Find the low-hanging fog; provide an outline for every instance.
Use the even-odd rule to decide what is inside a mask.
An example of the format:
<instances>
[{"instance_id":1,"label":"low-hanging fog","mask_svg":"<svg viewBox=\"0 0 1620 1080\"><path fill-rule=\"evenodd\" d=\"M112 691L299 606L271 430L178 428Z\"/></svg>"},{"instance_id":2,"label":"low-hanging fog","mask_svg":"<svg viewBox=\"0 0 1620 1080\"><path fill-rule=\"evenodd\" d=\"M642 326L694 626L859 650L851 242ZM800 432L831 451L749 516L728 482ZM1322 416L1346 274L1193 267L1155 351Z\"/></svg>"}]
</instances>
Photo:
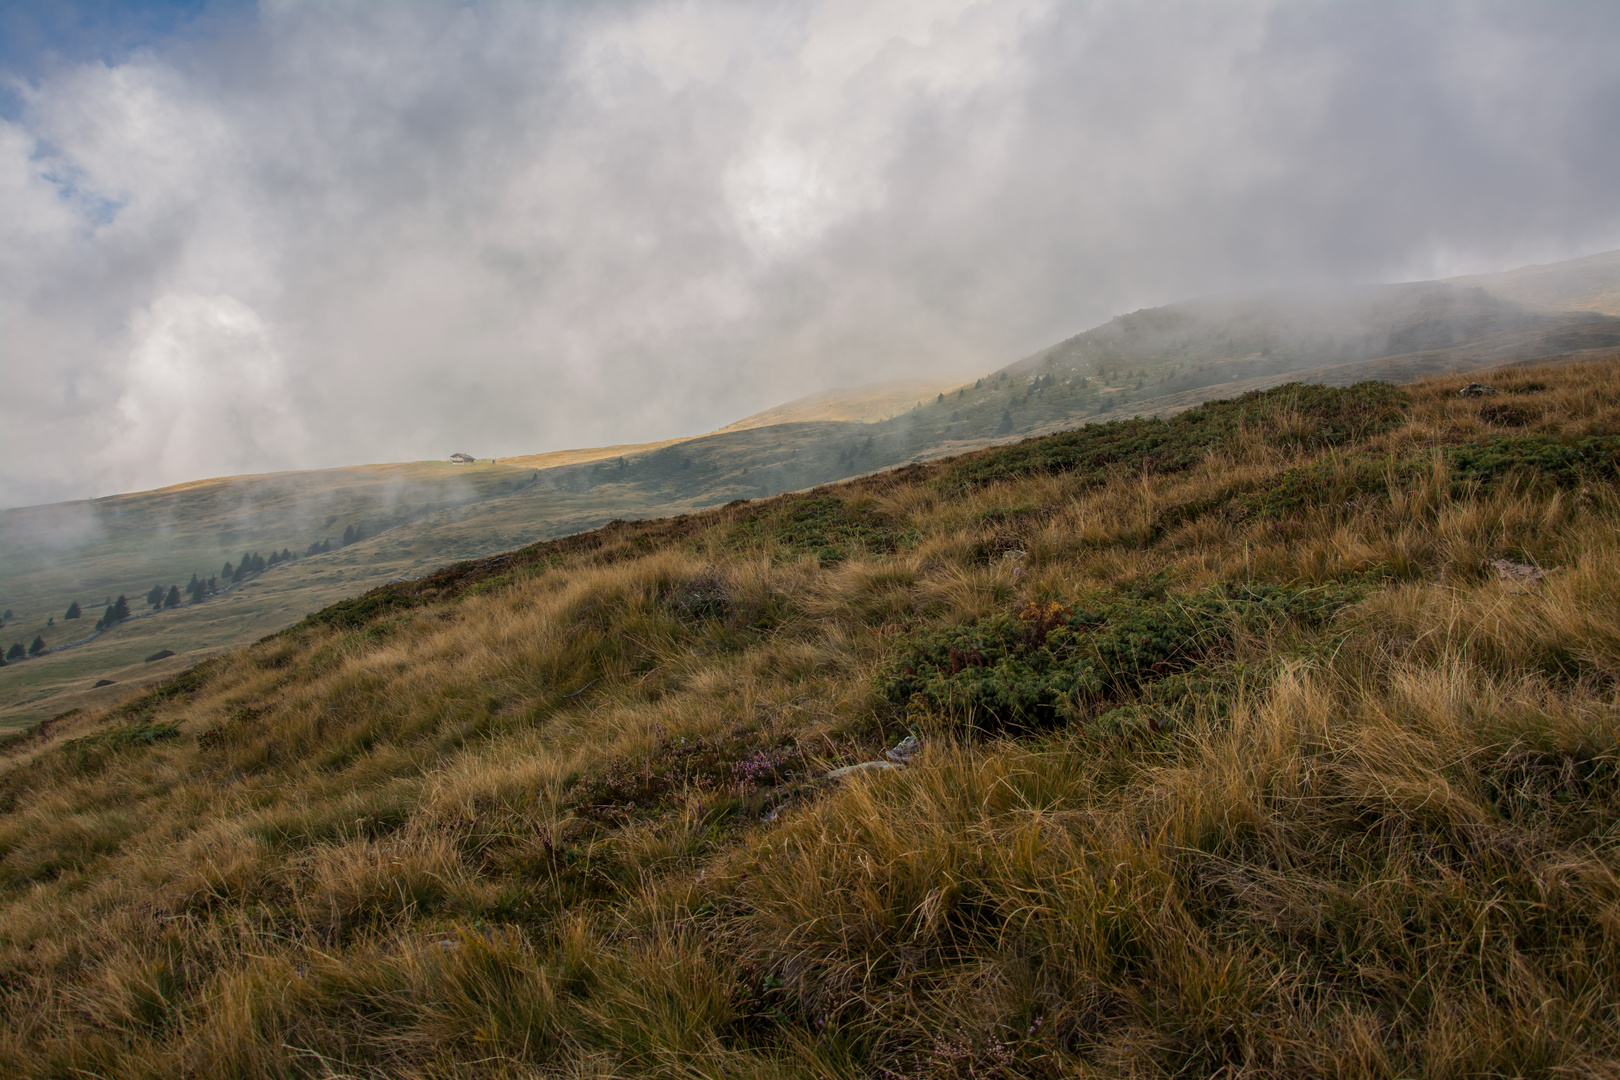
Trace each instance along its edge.
<instances>
[{"instance_id":1,"label":"low-hanging fog","mask_svg":"<svg viewBox=\"0 0 1620 1080\"><path fill-rule=\"evenodd\" d=\"M0 395L0 506L86 497L212 475L473 453L500 455L691 434L826 386L991 369L1120 312L1203 294L1267 286L1412 279L1484 271L1620 246L1620 4L836 2L186 4L141 28L97 23L104 5L4 5L0 27Z\"/></svg>"}]
</instances>

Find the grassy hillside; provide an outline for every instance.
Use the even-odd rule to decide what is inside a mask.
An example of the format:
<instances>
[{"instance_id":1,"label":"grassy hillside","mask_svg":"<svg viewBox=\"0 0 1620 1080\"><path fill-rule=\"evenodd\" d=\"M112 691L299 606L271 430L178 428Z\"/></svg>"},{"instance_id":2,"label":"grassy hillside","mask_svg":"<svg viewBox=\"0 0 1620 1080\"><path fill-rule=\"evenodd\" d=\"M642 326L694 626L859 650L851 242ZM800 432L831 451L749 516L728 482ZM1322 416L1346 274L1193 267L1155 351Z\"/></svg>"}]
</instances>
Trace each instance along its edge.
<instances>
[{"instance_id":1,"label":"grassy hillside","mask_svg":"<svg viewBox=\"0 0 1620 1080\"><path fill-rule=\"evenodd\" d=\"M0 724L26 722L69 708L121 697L131 680L148 680L206 655L278 631L308 612L412 570L419 572L470 552L448 549L419 562L390 556L374 539L411 533L455 509L521 491L537 479L535 470L426 462L207 480L138 494L0 512L0 608L13 612L0 631L0 649L39 638L54 652L0 669ZM216 579L217 593L203 602L154 612L143 598L154 585L185 587L192 576ZM219 580L225 565L255 552L265 557L284 550L297 557L238 581ZM137 617L101 634L94 624L118 595L126 595ZM169 663L144 664L145 658L164 649L181 655ZM341 547L344 532L355 528L371 539ZM323 554L305 555L322 540L334 549ZM81 607L80 619L64 618L73 602ZM102 678L116 686L92 689ZM514 545L534 538L511 536Z\"/></svg>"},{"instance_id":2,"label":"grassy hillside","mask_svg":"<svg viewBox=\"0 0 1620 1080\"><path fill-rule=\"evenodd\" d=\"M1101 424L791 495L605 528L458 565L328 607L272 638L194 668L115 709L66 716L8 742L0 772L0 1073L21 1076L848 1076L1616 1076L1620 1063L1620 354L1603 360L1481 373L1501 394L1459 398L1465 377L1338 388L1294 384L1153 419ZM833 767L877 760L907 734L922 743L910 765L827 778Z\"/></svg>"},{"instance_id":3,"label":"grassy hillside","mask_svg":"<svg viewBox=\"0 0 1620 1080\"><path fill-rule=\"evenodd\" d=\"M165 674L287 626L303 614L393 579L420 576L453 559L472 558L624 519L671 514L768 496L1090 422L1175 413L1203 401L1293 381L1344 386L1366 378L1404 379L1481 365L1603 354L1620 344L1620 319L1601 315L1534 311L1471 288L1422 283L1343 290L1330 294L1285 294L1197 301L1127 315L877 422L822 418L880 415L913 398L919 384L888 384L810 397L697 438L515 458L467 467L428 463L204 482L158 492L0 513L0 607L15 611L0 641L28 645L37 634L49 649L84 639L107 601L123 592L135 603L155 584L184 586L193 572L205 577L246 551L304 550L317 539L337 540L351 523L365 528L362 542L271 568L220 597L135 619L90 642L0 669L0 728L27 725L71 708L104 707ZM89 617L71 624L60 617L75 600Z\"/></svg>"},{"instance_id":4,"label":"grassy hillside","mask_svg":"<svg viewBox=\"0 0 1620 1080\"><path fill-rule=\"evenodd\" d=\"M841 388L812 394L750 416L718 429L722 432L810 421L846 421L869 423L889 419L943 393L955 390L962 380L917 380L913 379L875 383L853 388Z\"/></svg>"},{"instance_id":5,"label":"grassy hillside","mask_svg":"<svg viewBox=\"0 0 1620 1080\"><path fill-rule=\"evenodd\" d=\"M1449 279L1450 284L1480 287L1499 298L1549 310L1582 310L1620 316L1620 251L1613 251L1559 263L1527 266L1504 272Z\"/></svg>"}]
</instances>

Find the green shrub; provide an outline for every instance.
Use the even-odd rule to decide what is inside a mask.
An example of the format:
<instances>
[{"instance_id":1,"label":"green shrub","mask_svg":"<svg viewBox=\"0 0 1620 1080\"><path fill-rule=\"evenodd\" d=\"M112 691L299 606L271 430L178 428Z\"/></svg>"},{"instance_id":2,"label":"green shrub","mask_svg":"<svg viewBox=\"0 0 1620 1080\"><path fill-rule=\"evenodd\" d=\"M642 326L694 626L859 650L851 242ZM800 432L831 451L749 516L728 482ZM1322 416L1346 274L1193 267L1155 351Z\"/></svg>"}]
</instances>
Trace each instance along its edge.
<instances>
[{"instance_id":1,"label":"green shrub","mask_svg":"<svg viewBox=\"0 0 1620 1080\"><path fill-rule=\"evenodd\" d=\"M154 688L119 706L114 714L136 723L151 717L159 706L172 701L189 697L208 683L221 667L221 661L210 658L158 684Z\"/></svg>"},{"instance_id":2,"label":"green shrub","mask_svg":"<svg viewBox=\"0 0 1620 1080\"><path fill-rule=\"evenodd\" d=\"M1392 429L1403 420L1407 396L1403 391L1386 383L1364 382L1345 388L1292 384L1246 394L1238 399L1210 402L1167 419L1140 418L1087 425L1076 430L972 455L943 470L942 481L950 487L973 487L1030 475L1080 472L1100 483L1110 465L1151 473L1173 473L1192 467L1213 449L1245 428L1258 430L1269 443L1307 450L1342 446Z\"/></svg>"},{"instance_id":3,"label":"green shrub","mask_svg":"<svg viewBox=\"0 0 1620 1080\"><path fill-rule=\"evenodd\" d=\"M1484 489L1512 473L1533 474L1541 482L1552 486L1573 488L1590 481L1614 481L1620 478L1620 436L1589 436L1576 441L1566 441L1543 436L1513 436L1448 448L1447 456L1452 465L1454 482L1460 487L1474 482Z\"/></svg>"},{"instance_id":4,"label":"green shrub","mask_svg":"<svg viewBox=\"0 0 1620 1080\"><path fill-rule=\"evenodd\" d=\"M732 537L732 546L745 547L769 540L788 553L814 556L824 565L835 564L859 549L872 553L892 553L915 541L917 534L908 524L883 511L853 507L842 497L813 493L802 497L786 499L749 512L739 520Z\"/></svg>"},{"instance_id":5,"label":"green shrub","mask_svg":"<svg viewBox=\"0 0 1620 1080\"><path fill-rule=\"evenodd\" d=\"M1136 698L1150 684L1192 668L1226 645L1235 631L1292 620L1307 625L1324 625L1354 594L1345 588L1307 589L1232 584L1216 586L1191 595L1162 595L1156 578L1138 589L1071 610L1055 603L1027 604L1020 612L999 614L976 624L923 629L911 635L879 678L881 694L894 704L916 704L987 729L1040 727L1096 714L1103 706Z\"/></svg>"},{"instance_id":6,"label":"green shrub","mask_svg":"<svg viewBox=\"0 0 1620 1080\"><path fill-rule=\"evenodd\" d=\"M1237 493L1226 502L1222 512L1232 520L1277 519L1315 511L1330 510L1336 515L1345 511L1353 511L1371 502L1387 500L1390 479L1400 482L1413 476L1415 462L1388 457L1352 454L1341 457L1324 459L1285 469L1256 489Z\"/></svg>"}]
</instances>

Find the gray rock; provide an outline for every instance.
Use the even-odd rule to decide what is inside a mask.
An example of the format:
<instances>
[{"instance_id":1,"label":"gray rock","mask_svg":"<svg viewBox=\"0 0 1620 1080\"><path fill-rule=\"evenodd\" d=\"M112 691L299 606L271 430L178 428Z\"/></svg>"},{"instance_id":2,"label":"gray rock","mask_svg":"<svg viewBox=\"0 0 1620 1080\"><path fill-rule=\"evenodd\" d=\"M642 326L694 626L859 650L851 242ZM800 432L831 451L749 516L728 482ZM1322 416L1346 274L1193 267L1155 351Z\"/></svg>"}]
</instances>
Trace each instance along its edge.
<instances>
[{"instance_id":1,"label":"gray rock","mask_svg":"<svg viewBox=\"0 0 1620 1080\"><path fill-rule=\"evenodd\" d=\"M1498 394L1498 390L1483 384L1475 382L1469 384L1458 392L1460 396L1469 397L1477 397Z\"/></svg>"},{"instance_id":2,"label":"gray rock","mask_svg":"<svg viewBox=\"0 0 1620 1080\"><path fill-rule=\"evenodd\" d=\"M1535 584L1559 568L1548 570L1507 559L1494 559L1487 564L1494 569L1502 580L1520 584Z\"/></svg>"},{"instance_id":3,"label":"gray rock","mask_svg":"<svg viewBox=\"0 0 1620 1080\"><path fill-rule=\"evenodd\" d=\"M895 747L885 752L885 757L890 761L904 765L909 764L922 748L915 736L908 736Z\"/></svg>"}]
</instances>

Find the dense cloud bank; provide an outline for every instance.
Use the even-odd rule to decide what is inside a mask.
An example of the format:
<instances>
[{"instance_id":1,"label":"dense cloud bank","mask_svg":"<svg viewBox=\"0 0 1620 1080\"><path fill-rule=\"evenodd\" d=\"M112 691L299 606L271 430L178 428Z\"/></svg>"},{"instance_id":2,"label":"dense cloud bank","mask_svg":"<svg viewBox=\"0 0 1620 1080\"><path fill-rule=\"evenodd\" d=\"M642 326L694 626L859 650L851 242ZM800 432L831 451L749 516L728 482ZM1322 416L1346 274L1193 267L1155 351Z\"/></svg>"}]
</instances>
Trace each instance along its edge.
<instances>
[{"instance_id":1,"label":"dense cloud bank","mask_svg":"<svg viewBox=\"0 0 1620 1080\"><path fill-rule=\"evenodd\" d=\"M110 55L13 64L0 133L0 505L71 498L226 473L472 453L503 454L693 433L823 386L991 368L1119 312L1197 294L1268 285L1413 278L1491 269L1620 247L1620 5L1046 4L1041 3L272 4Z\"/></svg>"}]
</instances>

